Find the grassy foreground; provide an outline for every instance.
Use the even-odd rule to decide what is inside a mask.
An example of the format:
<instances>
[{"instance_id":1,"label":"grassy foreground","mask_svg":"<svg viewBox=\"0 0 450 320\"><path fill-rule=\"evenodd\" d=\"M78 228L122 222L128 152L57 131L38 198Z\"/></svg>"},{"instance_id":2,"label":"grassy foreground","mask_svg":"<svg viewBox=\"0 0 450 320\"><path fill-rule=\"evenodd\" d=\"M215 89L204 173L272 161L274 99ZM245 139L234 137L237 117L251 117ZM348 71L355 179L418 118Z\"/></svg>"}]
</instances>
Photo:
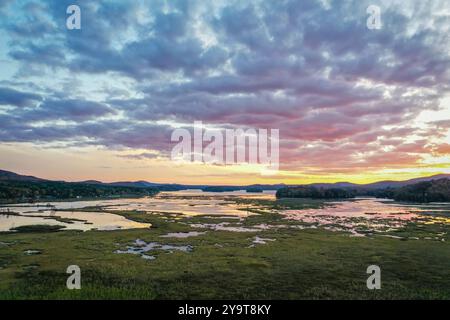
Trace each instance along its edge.
<instances>
[{"instance_id":1,"label":"grassy foreground","mask_svg":"<svg viewBox=\"0 0 450 320\"><path fill-rule=\"evenodd\" d=\"M161 214L149 215L137 212L123 212L119 213L136 221L152 223L153 228L116 231L95 231L81 232L73 231L39 232L38 228L18 233L0 234L0 299L332 299L450 299L450 246L447 233L445 241L423 240L399 240L379 236L369 237L351 237L347 234L319 229L306 229L284 228L253 232L208 231L202 235L186 238L165 238L159 237L169 232L206 231L190 227L187 223L197 222L210 223L213 219L207 217L185 218ZM193 245L193 252L178 252L154 251L156 259L151 261L132 254L118 254L113 252L133 244L136 239L174 245ZM366 286L366 268L373 264L381 266L382 290L368 290ZM81 290L67 290L66 285L66 267L76 264L81 268ZM249 226L267 222L281 223L279 215L267 213L245 219L244 225ZM250 247L255 235L276 240ZM411 225L409 236L435 226L423 226L417 230ZM224 220L214 219L214 224Z\"/></svg>"}]
</instances>

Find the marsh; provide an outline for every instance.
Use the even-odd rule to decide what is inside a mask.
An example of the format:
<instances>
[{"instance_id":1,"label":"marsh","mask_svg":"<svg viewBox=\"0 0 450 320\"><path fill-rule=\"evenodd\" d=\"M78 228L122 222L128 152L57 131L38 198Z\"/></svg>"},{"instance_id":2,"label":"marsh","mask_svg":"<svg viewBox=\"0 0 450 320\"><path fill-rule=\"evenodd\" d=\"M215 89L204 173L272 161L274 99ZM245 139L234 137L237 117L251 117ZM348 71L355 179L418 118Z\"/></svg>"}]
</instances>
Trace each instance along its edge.
<instances>
[{"instance_id":1,"label":"marsh","mask_svg":"<svg viewBox=\"0 0 450 320\"><path fill-rule=\"evenodd\" d=\"M163 192L155 196L136 199L123 199L51 203L51 209L44 204L22 205L9 205L9 216L1 216L0 220L16 221L16 226L20 224L20 219L41 219L57 229L36 225L13 229L11 223L2 225L3 230L0 234L0 298L17 299L104 298L129 299L259 299L398 298L449 299L450 295L449 205L444 203L423 205L405 204L373 198L360 198L342 201L322 201L310 199L276 199L274 192L250 193L243 191L217 193L188 190L175 192ZM383 290L369 291L366 287L366 267L373 264L380 265L383 271ZM83 290L66 290L66 267L72 264L78 264L82 271Z\"/></svg>"}]
</instances>

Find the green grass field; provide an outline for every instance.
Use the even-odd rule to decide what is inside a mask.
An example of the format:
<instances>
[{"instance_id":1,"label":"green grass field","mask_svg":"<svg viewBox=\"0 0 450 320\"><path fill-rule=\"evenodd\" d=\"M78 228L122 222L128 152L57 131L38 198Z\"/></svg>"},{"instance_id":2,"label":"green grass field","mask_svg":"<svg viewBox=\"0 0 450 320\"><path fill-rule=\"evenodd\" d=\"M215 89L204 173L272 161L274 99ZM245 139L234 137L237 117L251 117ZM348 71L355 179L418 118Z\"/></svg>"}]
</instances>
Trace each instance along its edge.
<instances>
[{"instance_id":1,"label":"green grass field","mask_svg":"<svg viewBox=\"0 0 450 320\"><path fill-rule=\"evenodd\" d=\"M38 227L23 230L17 233L0 233L0 299L450 299L450 247L448 236L448 225L410 225L401 233L409 236L431 234L437 231L445 233L444 240L400 240L380 236L364 237L350 237L347 233L326 231L320 228L301 230L289 227L251 232L210 231L191 227L187 223L197 222L217 223L225 220L202 217L173 219L173 215L158 214L150 215L137 212L121 212L125 217L138 221L152 223L152 228L117 231L90 231L86 232L46 230ZM135 254L118 254L114 252L133 244L136 239L174 245L192 245L192 252L175 252L157 251L151 253L157 259L146 260ZM368 290L366 286L366 268L373 264L380 266L382 290ZM286 224L279 215L272 213L262 213L248 218L241 225L249 227L260 223ZM81 290L67 290L66 285L66 268L70 265L78 265L81 269ZM186 238L165 238L159 237L169 232L185 232L189 231L208 231L202 235ZM276 240L250 247L255 235ZM27 254L27 250L37 250L37 254Z\"/></svg>"}]
</instances>

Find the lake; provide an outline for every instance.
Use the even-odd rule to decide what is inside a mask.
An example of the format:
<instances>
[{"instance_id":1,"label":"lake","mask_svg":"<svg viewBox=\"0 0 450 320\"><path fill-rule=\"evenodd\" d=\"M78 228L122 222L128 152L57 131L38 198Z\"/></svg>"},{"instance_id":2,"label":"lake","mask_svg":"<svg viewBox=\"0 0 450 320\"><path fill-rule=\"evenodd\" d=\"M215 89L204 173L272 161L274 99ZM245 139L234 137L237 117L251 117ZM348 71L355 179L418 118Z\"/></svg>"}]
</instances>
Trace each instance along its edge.
<instances>
[{"instance_id":1,"label":"lake","mask_svg":"<svg viewBox=\"0 0 450 320\"><path fill-rule=\"evenodd\" d=\"M52 225L61 226L68 230L111 230L141 228L151 228L150 224L136 222L114 213L114 211L138 211L147 214L164 213L189 217L202 216L209 216L223 219L228 218L231 222L224 222L208 224L193 224L191 226L214 230L237 231L252 231L274 227L269 225L246 228L240 226L240 220L255 213L248 209L248 205L235 200L263 200L276 201L275 191L266 191L262 193L248 193L244 191L226 192L203 192L199 190L185 190L174 192L162 192L156 196L136 199L120 199L89 201L59 202L28 204L13 204L0 207L0 231L9 231L17 227L32 225ZM355 236L375 232L390 231L404 227L408 222L433 223L450 223L450 203L433 203L424 205L410 204L401 204L385 199L363 198L357 198L352 200L342 201L328 201L323 208L315 209L291 210L277 210L253 204L251 208L280 213L286 221L295 221L303 223L296 228L314 228L321 227L334 231L346 231ZM91 213L80 210L87 207L94 208Z\"/></svg>"}]
</instances>

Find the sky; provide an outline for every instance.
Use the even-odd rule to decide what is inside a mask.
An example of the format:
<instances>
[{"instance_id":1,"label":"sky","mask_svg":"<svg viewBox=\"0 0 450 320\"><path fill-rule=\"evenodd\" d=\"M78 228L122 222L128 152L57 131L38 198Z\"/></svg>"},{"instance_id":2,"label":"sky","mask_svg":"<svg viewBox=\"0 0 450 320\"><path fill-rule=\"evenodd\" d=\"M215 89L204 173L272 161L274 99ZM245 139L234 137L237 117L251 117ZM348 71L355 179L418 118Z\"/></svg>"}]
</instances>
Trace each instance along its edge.
<instances>
[{"instance_id":1,"label":"sky","mask_svg":"<svg viewBox=\"0 0 450 320\"><path fill-rule=\"evenodd\" d=\"M450 3L446 0L417 1L347 0L207 1L202 0L132 1L44 1L0 0L0 169L51 179L77 181L92 179L104 181L142 180L157 182L200 184L304 183L347 181L361 183L390 179L399 180L450 172ZM279 129L279 171L266 173L256 164L220 165L172 161L170 155L174 145L171 135L176 128L190 128L195 121L201 121L210 128ZM81 11L81 30L70 30L66 28L67 6L78 5ZM381 29L369 29L367 9L371 4L380 7Z\"/></svg>"}]
</instances>

